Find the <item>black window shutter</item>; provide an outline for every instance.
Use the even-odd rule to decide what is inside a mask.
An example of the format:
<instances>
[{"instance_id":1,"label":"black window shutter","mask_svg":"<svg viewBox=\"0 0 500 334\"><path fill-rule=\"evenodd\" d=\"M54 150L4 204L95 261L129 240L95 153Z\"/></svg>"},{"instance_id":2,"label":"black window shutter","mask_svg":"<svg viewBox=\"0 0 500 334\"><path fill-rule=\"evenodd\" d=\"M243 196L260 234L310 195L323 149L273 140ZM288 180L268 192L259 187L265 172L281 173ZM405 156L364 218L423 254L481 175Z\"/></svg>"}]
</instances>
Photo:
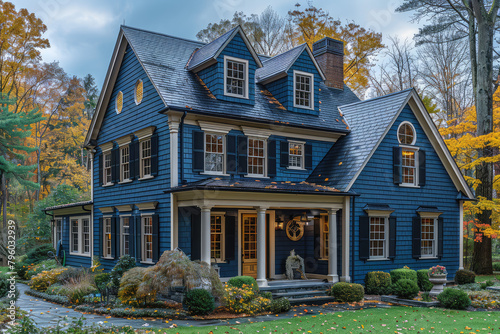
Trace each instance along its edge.
<instances>
[{"instance_id":1,"label":"black window shutter","mask_svg":"<svg viewBox=\"0 0 500 334\"><path fill-rule=\"evenodd\" d=\"M418 152L419 176L418 185L421 186L425 186L426 182L426 154L424 150L419 150Z\"/></svg>"},{"instance_id":2,"label":"black window shutter","mask_svg":"<svg viewBox=\"0 0 500 334\"><path fill-rule=\"evenodd\" d=\"M364 260L365 262L368 258L369 260L370 247L369 232L370 228L369 223L370 220L368 216L360 216L359 219L359 256L360 260Z\"/></svg>"},{"instance_id":3,"label":"black window shutter","mask_svg":"<svg viewBox=\"0 0 500 334\"><path fill-rule=\"evenodd\" d=\"M236 217L234 216L226 216L225 219L225 260L234 260L235 258L235 242L236 232L235 234L236 226Z\"/></svg>"},{"instance_id":4,"label":"black window shutter","mask_svg":"<svg viewBox=\"0 0 500 334\"><path fill-rule=\"evenodd\" d=\"M118 147L114 147L111 151L111 172L112 176L111 178L113 183L117 183L120 181L119 170L120 164L119 153L119 149Z\"/></svg>"},{"instance_id":5,"label":"black window shutter","mask_svg":"<svg viewBox=\"0 0 500 334\"><path fill-rule=\"evenodd\" d=\"M267 176L271 177L275 177L277 172L276 163L276 141L273 139L269 139L268 142L268 165Z\"/></svg>"},{"instance_id":6,"label":"black window shutter","mask_svg":"<svg viewBox=\"0 0 500 334\"><path fill-rule=\"evenodd\" d=\"M103 177L104 170L103 168L103 164L104 156L102 152L98 157L99 168L98 172L98 176L99 184L102 185L103 185L104 182Z\"/></svg>"},{"instance_id":7,"label":"black window shutter","mask_svg":"<svg viewBox=\"0 0 500 334\"><path fill-rule=\"evenodd\" d=\"M156 263L158 261L160 252L159 247L160 249L159 240L159 218L158 214L154 214L152 217L152 238L153 256L152 260Z\"/></svg>"},{"instance_id":8,"label":"black window shutter","mask_svg":"<svg viewBox=\"0 0 500 334\"><path fill-rule=\"evenodd\" d=\"M198 172L203 172L204 170L204 132L202 131L197 130L193 130L193 140L192 144L193 154L193 171Z\"/></svg>"},{"instance_id":9,"label":"black window shutter","mask_svg":"<svg viewBox=\"0 0 500 334\"><path fill-rule=\"evenodd\" d=\"M111 257L114 258L117 256L116 251L116 239L117 235L116 230L116 221L117 221L116 217L112 217L111 220Z\"/></svg>"},{"instance_id":10,"label":"black window shutter","mask_svg":"<svg viewBox=\"0 0 500 334\"><path fill-rule=\"evenodd\" d=\"M396 254L396 237L397 223L396 225L397 220L396 217L389 217L389 251L388 258L393 259L395 258Z\"/></svg>"},{"instance_id":11,"label":"black window shutter","mask_svg":"<svg viewBox=\"0 0 500 334\"><path fill-rule=\"evenodd\" d=\"M193 213L191 216L191 259L192 261L201 259L201 213L199 212L197 213Z\"/></svg>"},{"instance_id":12,"label":"black window shutter","mask_svg":"<svg viewBox=\"0 0 500 334\"><path fill-rule=\"evenodd\" d=\"M402 182L402 148L400 147L393 147L393 180L394 184L401 184Z\"/></svg>"},{"instance_id":13,"label":"black window shutter","mask_svg":"<svg viewBox=\"0 0 500 334\"><path fill-rule=\"evenodd\" d=\"M136 257L135 250L135 217L131 216L130 218L129 216L129 254L130 256L135 258Z\"/></svg>"},{"instance_id":14,"label":"black window shutter","mask_svg":"<svg viewBox=\"0 0 500 334\"><path fill-rule=\"evenodd\" d=\"M159 142L158 133L156 132L152 135L151 140L151 175L153 176L157 176L158 174L158 170L159 150Z\"/></svg>"},{"instance_id":15,"label":"black window shutter","mask_svg":"<svg viewBox=\"0 0 500 334\"><path fill-rule=\"evenodd\" d=\"M321 256L321 219L314 219L314 258L318 260Z\"/></svg>"},{"instance_id":16,"label":"black window shutter","mask_svg":"<svg viewBox=\"0 0 500 334\"><path fill-rule=\"evenodd\" d=\"M444 219L441 217L439 217L438 220L438 230L437 228L438 238L437 256L440 260L443 256L443 252L444 230Z\"/></svg>"},{"instance_id":17,"label":"black window shutter","mask_svg":"<svg viewBox=\"0 0 500 334\"><path fill-rule=\"evenodd\" d=\"M100 217L99 220L99 227L98 225L99 231L99 256L102 257L103 257L103 244L104 240L103 231L103 217Z\"/></svg>"},{"instance_id":18,"label":"black window shutter","mask_svg":"<svg viewBox=\"0 0 500 334\"><path fill-rule=\"evenodd\" d=\"M421 255L421 221L420 217L413 217L412 228L412 257L415 259L419 259Z\"/></svg>"},{"instance_id":19,"label":"black window shutter","mask_svg":"<svg viewBox=\"0 0 500 334\"><path fill-rule=\"evenodd\" d=\"M136 216L135 219L135 252L136 260L140 262L142 258L141 240L142 232L141 220L141 216Z\"/></svg>"},{"instance_id":20,"label":"black window shutter","mask_svg":"<svg viewBox=\"0 0 500 334\"><path fill-rule=\"evenodd\" d=\"M311 144L306 144L304 145L305 155L305 168L308 169L312 169L313 165L312 158L313 157L312 146Z\"/></svg>"},{"instance_id":21,"label":"black window shutter","mask_svg":"<svg viewBox=\"0 0 500 334\"><path fill-rule=\"evenodd\" d=\"M288 167L289 165L289 142L287 141L281 141L280 144L280 166L283 167Z\"/></svg>"},{"instance_id":22,"label":"black window shutter","mask_svg":"<svg viewBox=\"0 0 500 334\"><path fill-rule=\"evenodd\" d=\"M227 135L226 156L226 172L229 174L236 174L237 170L237 136L235 135Z\"/></svg>"},{"instance_id":23,"label":"black window shutter","mask_svg":"<svg viewBox=\"0 0 500 334\"><path fill-rule=\"evenodd\" d=\"M247 161L248 149L248 140L246 136L238 136L237 145L238 143L238 149L237 147L238 155L238 174L247 174L247 167L248 159Z\"/></svg>"}]
</instances>

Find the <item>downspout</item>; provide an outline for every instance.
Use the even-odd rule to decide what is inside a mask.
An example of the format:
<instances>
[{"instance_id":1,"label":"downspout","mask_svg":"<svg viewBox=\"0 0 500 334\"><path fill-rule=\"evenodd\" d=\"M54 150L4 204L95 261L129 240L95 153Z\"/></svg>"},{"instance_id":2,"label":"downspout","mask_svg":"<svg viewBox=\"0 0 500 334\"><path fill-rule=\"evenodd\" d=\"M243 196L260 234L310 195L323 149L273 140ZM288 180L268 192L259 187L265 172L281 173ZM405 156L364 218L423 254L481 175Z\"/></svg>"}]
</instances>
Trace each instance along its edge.
<instances>
[{"instance_id":1,"label":"downspout","mask_svg":"<svg viewBox=\"0 0 500 334\"><path fill-rule=\"evenodd\" d=\"M352 196L351 211L351 224L352 228L351 233L351 244L353 248L354 244L354 240L355 240L354 236L355 230L354 226L355 218L355 198L356 197ZM355 266L354 260L355 260L354 250L352 249L351 250L351 282L355 282L355 276L354 272Z\"/></svg>"},{"instance_id":2,"label":"downspout","mask_svg":"<svg viewBox=\"0 0 500 334\"><path fill-rule=\"evenodd\" d=\"M183 137L184 120L187 114L187 111L184 111L183 115L182 115L179 127L179 135L180 155L179 167L180 171L180 184L185 184L184 176L183 159L184 154L182 153L184 152Z\"/></svg>"}]
</instances>

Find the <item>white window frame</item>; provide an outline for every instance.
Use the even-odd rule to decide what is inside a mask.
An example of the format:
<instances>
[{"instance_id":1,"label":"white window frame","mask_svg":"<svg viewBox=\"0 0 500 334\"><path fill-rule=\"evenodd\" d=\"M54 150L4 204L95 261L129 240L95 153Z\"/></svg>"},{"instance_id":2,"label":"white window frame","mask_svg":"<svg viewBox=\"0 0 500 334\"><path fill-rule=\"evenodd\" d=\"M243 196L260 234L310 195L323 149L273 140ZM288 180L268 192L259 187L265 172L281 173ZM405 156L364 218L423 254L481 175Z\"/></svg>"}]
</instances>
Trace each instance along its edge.
<instances>
[{"instance_id":1,"label":"white window frame","mask_svg":"<svg viewBox=\"0 0 500 334\"><path fill-rule=\"evenodd\" d=\"M398 142L402 145L415 145L416 141L416 137L417 137L415 129L412 123L408 121L404 121L399 124L396 135L397 137ZM410 144L406 143L402 143L400 140L399 135L400 128L404 125L408 125L412 128L413 134L413 139L411 143Z\"/></svg>"},{"instance_id":2,"label":"white window frame","mask_svg":"<svg viewBox=\"0 0 500 334\"><path fill-rule=\"evenodd\" d=\"M247 140L247 176L250 177L267 177L267 168L268 164L267 159L268 159L267 144L267 140L266 138L258 137L248 137ZM262 158L263 160L263 173L261 174L250 173L250 140L257 141L262 141L263 143L263 157L254 156L257 158Z\"/></svg>"},{"instance_id":3,"label":"white window frame","mask_svg":"<svg viewBox=\"0 0 500 334\"><path fill-rule=\"evenodd\" d=\"M420 257L423 258L436 258L437 256L438 238L438 219L436 216L421 214L420 221L421 228L420 229L421 242L420 249ZM423 221L424 219L428 219L433 221L433 238L431 239L424 239L422 238L423 230ZM432 254L426 254L424 255L422 251L423 248L422 243L424 241L432 241Z\"/></svg>"},{"instance_id":4,"label":"white window frame","mask_svg":"<svg viewBox=\"0 0 500 334\"><path fill-rule=\"evenodd\" d=\"M374 214L376 215L369 216L369 259L372 260L384 260L388 258L388 254L389 248L388 250L389 242L389 225L388 220L389 220L387 216L378 215ZM371 231L372 225L372 219L383 219L384 233L384 238L382 239L375 239L375 240L384 242L383 243L383 247L382 248L383 254L381 255L372 256L372 247L371 243L372 239L371 237L372 229ZM383 224L378 224L381 225Z\"/></svg>"},{"instance_id":5,"label":"white window frame","mask_svg":"<svg viewBox=\"0 0 500 334\"><path fill-rule=\"evenodd\" d=\"M225 175L226 173L226 135L221 133L213 132L204 132L204 174L217 175ZM222 153L212 152L207 152L207 136L218 136L222 137L222 148L223 152ZM222 156L222 171L213 171L207 170L207 154L211 154L220 155Z\"/></svg>"},{"instance_id":6,"label":"white window frame","mask_svg":"<svg viewBox=\"0 0 500 334\"><path fill-rule=\"evenodd\" d=\"M410 187L418 187L418 185L419 179L418 181L419 173L419 168L418 153L419 149L415 147L412 147L404 145L399 145L402 149L401 154L401 166L402 182L399 186ZM414 153L414 162L415 166L413 167L404 165L404 153L405 151L409 151ZM414 174L413 183L408 183L404 182L404 172L405 168L413 168L414 170Z\"/></svg>"},{"instance_id":7,"label":"white window frame","mask_svg":"<svg viewBox=\"0 0 500 334\"><path fill-rule=\"evenodd\" d=\"M54 226L53 243L54 249L58 250L57 249L57 246L59 242L62 238L62 218L55 218L54 221Z\"/></svg>"},{"instance_id":8,"label":"white window frame","mask_svg":"<svg viewBox=\"0 0 500 334\"><path fill-rule=\"evenodd\" d=\"M153 216L149 214L147 215L142 215L141 218L141 262L148 263L153 263ZM146 236L150 236L151 238L151 256L149 259L146 255L148 250L146 248ZM145 223L146 219L150 219L151 223L151 233L146 234Z\"/></svg>"},{"instance_id":9,"label":"white window frame","mask_svg":"<svg viewBox=\"0 0 500 334\"><path fill-rule=\"evenodd\" d=\"M102 170L103 176L103 184L104 186L113 185L112 178L112 156L111 151L106 151L102 153L103 163L103 172ZM109 157L109 166L106 166L106 158ZM107 175L107 171L109 171L109 183L108 180Z\"/></svg>"},{"instance_id":10,"label":"white window frame","mask_svg":"<svg viewBox=\"0 0 500 334\"><path fill-rule=\"evenodd\" d=\"M128 144L120 147L119 146L120 154L120 182L126 182L130 181L130 145ZM122 151L127 150L128 159L127 162L123 162L124 153ZM129 174L127 178L124 177L125 172L124 168L125 168L126 165L128 168L128 174Z\"/></svg>"},{"instance_id":11,"label":"white window frame","mask_svg":"<svg viewBox=\"0 0 500 334\"><path fill-rule=\"evenodd\" d=\"M130 215L126 215L124 216L120 216L120 254L121 256L126 255L130 255L130 231L131 225L130 225L132 217ZM128 254L125 253L125 236L128 236ZM127 219L128 221L128 233L125 233L124 224L124 220Z\"/></svg>"},{"instance_id":12,"label":"white window frame","mask_svg":"<svg viewBox=\"0 0 500 334\"><path fill-rule=\"evenodd\" d=\"M151 172L152 166L151 151L152 149L151 144L151 137L149 137L144 139L140 140L139 144L140 158L140 178L143 179L152 178ZM144 150L143 146L145 142L149 142L149 156L145 157L144 154ZM148 159L149 159L149 172L147 175L145 172L146 167L145 164Z\"/></svg>"},{"instance_id":13,"label":"white window frame","mask_svg":"<svg viewBox=\"0 0 500 334\"><path fill-rule=\"evenodd\" d=\"M69 217L70 247L70 254L73 255L86 256L90 256L92 245L91 232L92 226L90 216L73 216ZM83 224L83 220L87 220L89 228L88 234L89 246L89 251L85 253L84 244L85 242ZM77 239L77 250L75 250L74 240L74 236L75 232L73 228L73 221L76 220L78 224L76 233Z\"/></svg>"},{"instance_id":14,"label":"white window frame","mask_svg":"<svg viewBox=\"0 0 500 334\"><path fill-rule=\"evenodd\" d=\"M224 56L224 76L223 87L224 95L232 97L248 99L249 93L249 78L248 74L249 70L248 69L249 65L248 60L228 56ZM244 93L243 95L236 94L227 92L226 88L227 72L227 62L229 61L243 63L245 68L244 71L244 85L243 89Z\"/></svg>"},{"instance_id":15,"label":"white window frame","mask_svg":"<svg viewBox=\"0 0 500 334\"><path fill-rule=\"evenodd\" d=\"M134 100L136 105L138 105L143 101L144 97L144 83L142 79L138 79L134 87ZM139 101L138 96L138 87L140 83L142 85L141 94L142 95Z\"/></svg>"},{"instance_id":16,"label":"white window frame","mask_svg":"<svg viewBox=\"0 0 500 334\"><path fill-rule=\"evenodd\" d=\"M293 73L293 105L295 108L299 108L311 110L314 110L314 74L296 70L294 70ZM297 104L296 101L296 81L297 75L310 77L310 88L311 86L310 95L310 105L309 107Z\"/></svg>"},{"instance_id":17,"label":"white window frame","mask_svg":"<svg viewBox=\"0 0 500 334\"><path fill-rule=\"evenodd\" d=\"M103 243L102 248L103 252L102 257L110 259L113 258L112 255L112 239L111 241L112 235L112 217L110 216L104 216L103 219L103 225L102 229L103 237ZM109 233L106 229L108 222L109 224ZM108 240L109 240L109 251L108 248ZM109 239L108 239L107 240L107 235L109 235Z\"/></svg>"},{"instance_id":18,"label":"white window frame","mask_svg":"<svg viewBox=\"0 0 500 334\"><path fill-rule=\"evenodd\" d=\"M210 251L211 261L215 260L216 263L220 263L225 261L225 212L211 212L211 217L210 228L211 234ZM212 217L217 217L217 216L221 217L221 232L219 233L221 237L220 244L220 253L221 257L217 258L212 257L212 235L215 233L212 233Z\"/></svg>"},{"instance_id":19,"label":"white window frame","mask_svg":"<svg viewBox=\"0 0 500 334\"><path fill-rule=\"evenodd\" d=\"M304 170L305 168L305 142L295 141L289 141L288 144L288 152L289 158L288 165L288 169ZM294 145L300 145L301 147L301 155L292 155L291 152L291 146ZM292 166L290 157L292 157L292 156L296 157L300 157L301 162L300 166Z\"/></svg>"}]
</instances>

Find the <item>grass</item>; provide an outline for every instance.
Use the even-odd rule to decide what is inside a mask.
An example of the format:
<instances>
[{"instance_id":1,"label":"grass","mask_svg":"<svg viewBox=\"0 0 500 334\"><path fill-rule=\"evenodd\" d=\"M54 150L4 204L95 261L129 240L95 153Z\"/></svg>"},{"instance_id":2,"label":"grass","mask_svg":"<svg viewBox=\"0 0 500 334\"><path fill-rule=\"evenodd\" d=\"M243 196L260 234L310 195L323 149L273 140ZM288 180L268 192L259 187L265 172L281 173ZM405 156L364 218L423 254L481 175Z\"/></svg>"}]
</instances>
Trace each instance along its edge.
<instances>
[{"instance_id":1,"label":"grass","mask_svg":"<svg viewBox=\"0 0 500 334\"><path fill-rule=\"evenodd\" d=\"M495 281L497 280L497 277L500 277L500 275L479 275L475 277L475 282L477 283L484 282L488 280Z\"/></svg>"},{"instance_id":2,"label":"grass","mask_svg":"<svg viewBox=\"0 0 500 334\"><path fill-rule=\"evenodd\" d=\"M337 332L346 333L405 333L412 330L418 333L468 333L472 332L479 333L492 333L500 331L500 319L497 312L474 312L404 307L393 307L389 309L373 309L322 314L315 316L306 316L298 312L296 317L264 322L245 324L235 324L228 326L184 327L169 329L156 330L155 333L178 333L182 334L195 333L286 333L333 333ZM239 322L245 322L244 318Z\"/></svg>"},{"instance_id":3,"label":"grass","mask_svg":"<svg viewBox=\"0 0 500 334\"><path fill-rule=\"evenodd\" d=\"M5 273L9 272L9 268L6 266L0 266L0 275L1 273Z\"/></svg>"}]
</instances>

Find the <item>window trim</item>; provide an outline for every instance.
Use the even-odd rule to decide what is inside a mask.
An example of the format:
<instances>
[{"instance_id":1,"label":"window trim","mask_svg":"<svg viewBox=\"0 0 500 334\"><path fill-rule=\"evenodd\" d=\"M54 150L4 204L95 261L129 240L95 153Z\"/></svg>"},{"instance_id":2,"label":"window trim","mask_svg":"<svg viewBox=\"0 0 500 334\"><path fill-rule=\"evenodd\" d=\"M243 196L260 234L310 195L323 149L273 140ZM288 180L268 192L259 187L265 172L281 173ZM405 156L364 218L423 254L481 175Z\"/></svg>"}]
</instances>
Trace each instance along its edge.
<instances>
[{"instance_id":1,"label":"window trim","mask_svg":"<svg viewBox=\"0 0 500 334\"><path fill-rule=\"evenodd\" d=\"M396 135L398 142L401 145L415 145L417 136L415 129L415 128L411 122L407 121L404 121L400 123L397 130ZM413 139L411 144L407 144L401 143L399 136L399 132L401 127L406 124L409 124L413 131Z\"/></svg>"},{"instance_id":2,"label":"window trim","mask_svg":"<svg viewBox=\"0 0 500 334\"><path fill-rule=\"evenodd\" d=\"M140 105L144 98L144 83L142 79L138 79L134 87L134 100L136 105ZM140 100L138 100L137 94L139 82L142 86L141 90L142 90L141 95L142 95Z\"/></svg>"},{"instance_id":3,"label":"window trim","mask_svg":"<svg viewBox=\"0 0 500 334\"><path fill-rule=\"evenodd\" d=\"M70 244L69 249L70 247L70 255L74 255L81 256L90 257L92 248L92 236L91 234L92 230L92 226L90 216L87 215L83 216L69 216L69 226ZM89 233L88 231L89 239L89 252L84 252L84 241L83 222L84 218L88 220L89 228ZM78 239L78 251L73 251L73 230L72 221L77 219L78 223L78 229L77 233Z\"/></svg>"},{"instance_id":4,"label":"window trim","mask_svg":"<svg viewBox=\"0 0 500 334\"><path fill-rule=\"evenodd\" d=\"M288 165L287 169L300 170L305 170L305 146L306 142L292 140L288 140L288 154L289 158ZM293 145L291 144L300 145L302 146L301 151L302 152L301 157L301 165L300 167L296 166L291 166L290 163L290 156L292 156L291 152L290 154L290 145ZM293 155L294 156L299 156L297 155Z\"/></svg>"},{"instance_id":5,"label":"window trim","mask_svg":"<svg viewBox=\"0 0 500 334\"><path fill-rule=\"evenodd\" d=\"M224 96L234 97L239 98L245 99L249 99L249 69L248 71L249 64L248 60L244 59L225 55L224 58L224 73L223 88ZM245 75L244 80L244 95L240 95L232 93L228 93L226 90L227 68L227 61L230 61L244 63L245 67L244 74Z\"/></svg>"},{"instance_id":6,"label":"window trim","mask_svg":"<svg viewBox=\"0 0 500 334\"><path fill-rule=\"evenodd\" d=\"M388 216L381 214L372 214L374 215L369 215L369 243L370 241L369 250L369 256L368 260L371 261L384 260L388 260L389 258L389 216L387 215ZM371 230L372 218L375 218L384 219L384 239L376 239L379 240L383 240L384 243L383 248L383 255L381 256L372 256L371 253Z\"/></svg>"},{"instance_id":7,"label":"window trim","mask_svg":"<svg viewBox=\"0 0 500 334\"><path fill-rule=\"evenodd\" d=\"M115 99L115 110L117 114L121 114L121 113L123 109L123 103L124 95L122 91L119 91L116 96ZM119 101L118 101L119 96L121 96L121 105L119 105Z\"/></svg>"},{"instance_id":8,"label":"window trim","mask_svg":"<svg viewBox=\"0 0 500 334\"><path fill-rule=\"evenodd\" d=\"M63 221L62 217L60 218L55 218L54 221L53 241L53 246L57 251L57 246L60 240L62 240L62 219ZM60 226L60 236L58 239L58 234L59 234L58 230L58 226Z\"/></svg>"},{"instance_id":9,"label":"window trim","mask_svg":"<svg viewBox=\"0 0 500 334\"><path fill-rule=\"evenodd\" d=\"M141 217L141 262L144 263L151 264L149 263L154 263L153 260L153 214L142 214ZM151 237L151 258L147 258L146 255L145 228L145 219L147 219L148 217L151 221L151 234L147 234L152 236Z\"/></svg>"},{"instance_id":10,"label":"window trim","mask_svg":"<svg viewBox=\"0 0 500 334\"><path fill-rule=\"evenodd\" d=\"M126 255L130 255L130 225L132 217L131 215L120 215L120 256ZM125 251L125 240L124 235L125 237L124 228L124 218L128 219L129 228L128 237L128 243L129 253L125 255L124 249Z\"/></svg>"},{"instance_id":11,"label":"window trim","mask_svg":"<svg viewBox=\"0 0 500 334\"><path fill-rule=\"evenodd\" d=\"M267 147L268 139L266 138L260 137L248 136L247 139L247 174L244 176L248 177L263 178L267 178L268 158L268 154ZM250 170L250 153L249 155L250 147L250 140L254 140L262 141L263 143L263 154L264 152L263 159L263 174L254 174L249 172Z\"/></svg>"},{"instance_id":12,"label":"window trim","mask_svg":"<svg viewBox=\"0 0 500 334\"><path fill-rule=\"evenodd\" d=\"M220 252L221 256L220 258L216 258L212 257L212 254L210 254L211 258L211 262L216 263L225 263L225 243L226 239L225 230L225 212L211 212L211 217L216 216L220 216L221 218L221 229L220 236L221 234L220 248L221 246ZM212 242L211 240L210 247L211 253L212 251ZM211 235L212 237L212 233L211 231Z\"/></svg>"},{"instance_id":13,"label":"window trim","mask_svg":"<svg viewBox=\"0 0 500 334\"><path fill-rule=\"evenodd\" d=\"M405 145L400 144L401 149L402 147L401 154L401 174L402 182L398 185L402 187L419 188L419 165L418 154L419 148L417 147ZM412 183L405 183L404 180L404 168L412 168L410 167L405 167L403 163L403 153L405 150L408 151L413 151L414 153L415 162L414 171L415 169L414 182Z\"/></svg>"},{"instance_id":14,"label":"window trim","mask_svg":"<svg viewBox=\"0 0 500 334\"><path fill-rule=\"evenodd\" d=\"M438 254L438 232L439 234L438 227L438 217L436 216L421 214L420 217L420 227L421 225L420 232L420 259L428 259L437 258ZM434 228L433 232L434 236L433 239L425 239L426 240L432 240L433 244L432 245L432 254L424 255L423 256L422 247L422 241L425 240L422 238L423 228L423 219L432 219L433 221L433 228Z\"/></svg>"},{"instance_id":15,"label":"window trim","mask_svg":"<svg viewBox=\"0 0 500 334\"><path fill-rule=\"evenodd\" d=\"M298 108L310 110L314 110L314 75L315 74L297 70L293 70L293 107ZM299 75L306 76L310 77L311 81L310 102L310 107L300 105L296 104L296 76Z\"/></svg>"},{"instance_id":16,"label":"window trim","mask_svg":"<svg viewBox=\"0 0 500 334\"><path fill-rule=\"evenodd\" d=\"M103 243L102 248L102 258L107 259L113 259L112 254L112 243L110 246L109 254L106 248L106 235L108 234L106 231L106 225L108 218L109 220L109 225L110 229L109 233L110 237L109 241L113 237L111 236L112 232L112 224L113 224L112 220L112 216L103 216L103 220L102 233L103 233L102 240Z\"/></svg>"},{"instance_id":17,"label":"window trim","mask_svg":"<svg viewBox=\"0 0 500 334\"><path fill-rule=\"evenodd\" d=\"M148 138L144 138L139 141L140 161L139 165L140 169L140 176L139 180L149 179L154 177L151 174L152 164L152 160L151 149L152 151L151 142L151 137L146 137ZM144 158L143 153L144 155L143 148L143 143L147 142L148 140L149 142L149 149L150 153L149 158L149 164L150 173L145 175L144 168L145 170L144 161L148 158Z\"/></svg>"},{"instance_id":18,"label":"window trim","mask_svg":"<svg viewBox=\"0 0 500 334\"><path fill-rule=\"evenodd\" d=\"M124 183L129 182L131 181L130 176L130 146L129 144L125 144L125 145L119 147L120 152L119 157L120 155L120 183ZM128 150L128 162L124 163L123 160L123 150L126 149ZM124 178L124 172L123 167L124 169L125 164L128 165L128 170L129 176L128 178Z\"/></svg>"},{"instance_id":19,"label":"window trim","mask_svg":"<svg viewBox=\"0 0 500 334\"><path fill-rule=\"evenodd\" d=\"M204 157L203 155L204 161L204 170L201 174L210 175L226 175L226 161L227 149L226 145L227 141L226 138L226 134L218 132L212 132L204 131L203 136L204 140L203 143ZM206 157L207 153L214 154L218 154L220 153L207 152L206 148L207 146L206 144L207 136L221 136L222 138L222 146L223 150L222 155L222 170L221 172L215 171L207 171L206 168L206 164L207 160Z\"/></svg>"},{"instance_id":20,"label":"window trim","mask_svg":"<svg viewBox=\"0 0 500 334\"><path fill-rule=\"evenodd\" d=\"M102 166L103 179L102 186L110 186L114 184L112 181L113 176L112 169L113 168L112 155L111 150L107 150L102 152L103 163ZM106 157L109 156L110 166L106 168ZM106 172L109 168L110 176L110 180L108 183Z\"/></svg>"}]
</instances>

